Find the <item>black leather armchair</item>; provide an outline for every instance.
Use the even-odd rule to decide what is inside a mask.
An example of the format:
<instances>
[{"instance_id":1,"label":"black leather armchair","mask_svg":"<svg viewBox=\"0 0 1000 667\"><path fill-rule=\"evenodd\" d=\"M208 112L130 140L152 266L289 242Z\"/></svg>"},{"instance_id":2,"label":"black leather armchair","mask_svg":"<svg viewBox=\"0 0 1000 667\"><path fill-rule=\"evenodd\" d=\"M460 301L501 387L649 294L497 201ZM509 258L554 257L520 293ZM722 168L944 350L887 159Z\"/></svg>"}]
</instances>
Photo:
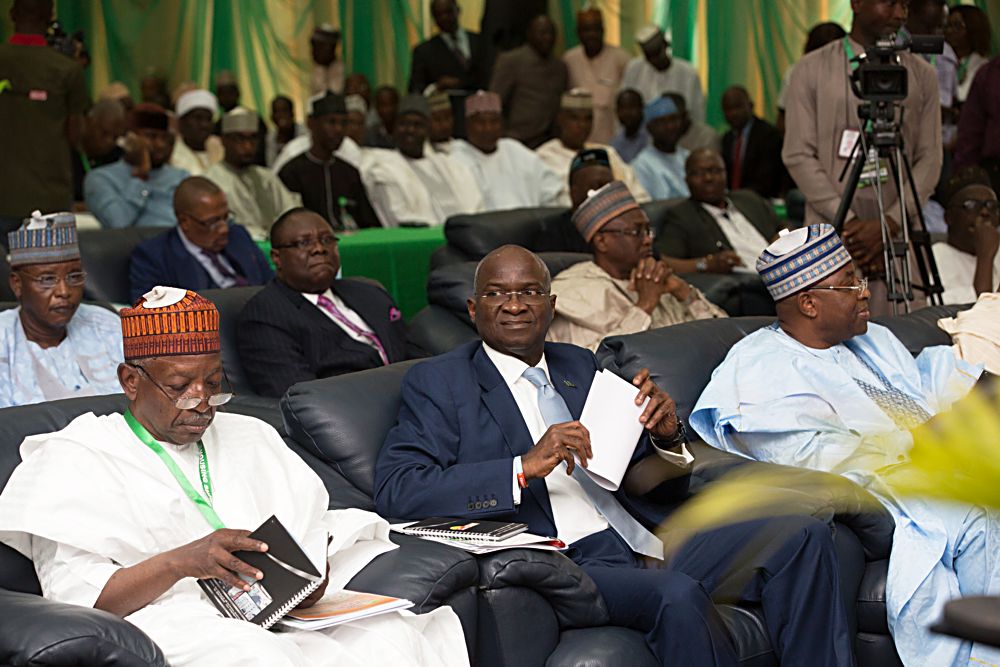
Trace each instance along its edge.
<instances>
[{"instance_id":1,"label":"black leather armchair","mask_svg":"<svg viewBox=\"0 0 1000 667\"><path fill-rule=\"evenodd\" d=\"M263 287L257 286L202 290L199 294L215 304L220 314L220 332L222 347L222 359L228 380L236 391L243 395L253 395L253 391L247 378L238 352L237 337L239 315L246 304Z\"/></svg>"},{"instance_id":2,"label":"black leather armchair","mask_svg":"<svg viewBox=\"0 0 1000 667\"><path fill-rule=\"evenodd\" d=\"M119 229L79 230L78 238L83 266L88 275L84 295L86 299L122 304L131 304L129 285L129 266L131 253L138 244L147 239L165 232L165 228L149 227L132 227Z\"/></svg>"},{"instance_id":3,"label":"black leather armchair","mask_svg":"<svg viewBox=\"0 0 1000 667\"><path fill-rule=\"evenodd\" d=\"M5 545L0 547L0 664L48 667L85 665L139 667L167 665L161 651L144 633L120 618L89 608L58 603L42 598L32 562ZM414 611L419 614L446 603L453 606L472 638L476 622L476 588L479 578L476 563L468 554L442 545L405 537L398 540L402 548L381 555L347 584L354 589L404 597L415 602ZM5 484L20 460L19 445L27 435L57 431L79 415L90 412L100 415L123 411L126 402L121 394L65 400L0 410L0 484ZM318 472L331 494L331 508L364 506L356 500L365 500L338 471L312 457L304 456L308 464L320 467ZM258 417L280 428L281 420L276 404L269 408L238 396L225 407L227 411Z\"/></svg>"},{"instance_id":4,"label":"black leather armchair","mask_svg":"<svg viewBox=\"0 0 1000 667\"><path fill-rule=\"evenodd\" d=\"M827 479L824 485L838 488L835 534L841 566L842 591L845 600L855 600L848 610L850 626L856 630L856 655L859 665L900 665L886 620L885 585L894 524L888 512L870 509L878 506L863 489L847 481L834 480L824 474L788 469L788 475L822 475ZM650 368L653 379L675 399L679 417L686 420L717 365L722 361L732 345L748 334L772 322L774 318L747 317L693 322L605 340L597 352L602 364L627 377L642 368ZM878 321L890 328L914 355L928 345L951 344L948 335L936 327L937 319L953 315L960 307L927 307L906 316L884 318ZM691 487L692 492L733 469L748 470L759 464L715 450L697 441L692 447L697 459ZM835 505L832 495L811 498L809 508L818 514Z\"/></svg>"}]
</instances>

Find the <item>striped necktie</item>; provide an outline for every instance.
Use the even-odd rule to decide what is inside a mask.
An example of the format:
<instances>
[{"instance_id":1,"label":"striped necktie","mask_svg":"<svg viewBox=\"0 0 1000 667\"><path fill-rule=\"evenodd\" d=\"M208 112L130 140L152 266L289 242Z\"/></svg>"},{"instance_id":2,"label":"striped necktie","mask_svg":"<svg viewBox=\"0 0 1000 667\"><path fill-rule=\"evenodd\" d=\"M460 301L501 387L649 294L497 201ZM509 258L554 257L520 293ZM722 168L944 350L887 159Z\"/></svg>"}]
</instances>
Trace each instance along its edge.
<instances>
[{"instance_id":1,"label":"striped necktie","mask_svg":"<svg viewBox=\"0 0 1000 667\"><path fill-rule=\"evenodd\" d=\"M217 271L224 277L233 281L233 286L241 287L249 284L246 278L235 271L228 268L219 258L219 254L202 248L202 253L210 262Z\"/></svg>"},{"instance_id":2,"label":"striped necktie","mask_svg":"<svg viewBox=\"0 0 1000 667\"><path fill-rule=\"evenodd\" d=\"M389 359L383 345L378 337L375 333L362 329L348 319L344 314L334 303L331 299L322 294L318 296L317 305L333 316L335 320L351 332L361 337L376 349L384 365L390 365Z\"/></svg>"},{"instance_id":3,"label":"striped necktie","mask_svg":"<svg viewBox=\"0 0 1000 667\"><path fill-rule=\"evenodd\" d=\"M572 476L582 487L598 511L634 552L663 560L663 543L626 511L612 494L599 486L578 465L573 468ZM572 421L572 416L563 399L551 384L541 368L527 368L522 375L538 389L537 400L540 411L547 427L556 424Z\"/></svg>"}]
</instances>

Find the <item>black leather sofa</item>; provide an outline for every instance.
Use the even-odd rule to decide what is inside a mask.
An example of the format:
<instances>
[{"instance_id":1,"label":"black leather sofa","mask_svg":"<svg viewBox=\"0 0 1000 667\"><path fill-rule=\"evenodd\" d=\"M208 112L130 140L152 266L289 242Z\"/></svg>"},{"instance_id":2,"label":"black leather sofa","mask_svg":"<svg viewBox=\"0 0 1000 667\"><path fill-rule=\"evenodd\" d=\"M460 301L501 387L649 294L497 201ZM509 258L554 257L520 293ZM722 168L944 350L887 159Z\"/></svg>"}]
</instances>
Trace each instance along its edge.
<instances>
[{"instance_id":1,"label":"black leather sofa","mask_svg":"<svg viewBox=\"0 0 1000 667\"><path fill-rule=\"evenodd\" d=\"M78 231L78 239L83 267L87 274L87 281L84 294L85 299L131 305L129 285L129 266L131 253L138 244L147 239L165 232L167 228L155 227L130 227L119 229L91 229Z\"/></svg>"},{"instance_id":2,"label":"black leather sofa","mask_svg":"<svg viewBox=\"0 0 1000 667\"><path fill-rule=\"evenodd\" d=\"M5 545L0 545L0 664L37 667L88 666L162 666L167 665L158 647L143 633L122 619L94 609L57 603L40 597L40 588L31 562ZM423 613L446 603L457 612L468 637L476 637L477 611L476 593L479 577L477 565L470 555L449 547L404 536L393 536L402 548L380 556L347 584L354 589L399 596L415 601L414 612ZM18 448L25 436L59 430L80 414L91 412L101 415L120 411L125 407L122 394L66 400L0 410L0 484L5 484L20 460ZM330 493L331 507L361 506L364 498L339 472L289 440L289 446L317 469ZM281 428L281 416L274 404L269 408L237 396L225 409L242 414L250 414Z\"/></svg>"}]
</instances>

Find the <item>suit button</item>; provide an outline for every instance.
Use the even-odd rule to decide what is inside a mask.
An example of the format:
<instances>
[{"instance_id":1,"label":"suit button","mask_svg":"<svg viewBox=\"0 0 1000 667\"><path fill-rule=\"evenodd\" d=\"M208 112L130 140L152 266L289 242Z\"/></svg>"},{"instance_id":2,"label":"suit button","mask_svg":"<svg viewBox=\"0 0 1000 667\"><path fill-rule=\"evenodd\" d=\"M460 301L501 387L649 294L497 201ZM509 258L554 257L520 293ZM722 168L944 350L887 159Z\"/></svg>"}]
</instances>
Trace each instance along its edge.
<instances>
[{"instance_id":1,"label":"suit button","mask_svg":"<svg viewBox=\"0 0 1000 667\"><path fill-rule=\"evenodd\" d=\"M473 510L474 508L474 504L470 502L469 504L468 502L467 509L469 510Z\"/></svg>"},{"instance_id":2,"label":"suit button","mask_svg":"<svg viewBox=\"0 0 1000 667\"><path fill-rule=\"evenodd\" d=\"M475 509L482 509L482 502L477 501L475 504Z\"/></svg>"},{"instance_id":3,"label":"suit button","mask_svg":"<svg viewBox=\"0 0 1000 667\"><path fill-rule=\"evenodd\" d=\"M498 504L496 499L492 499L490 502L490 506L493 507L497 506L497 504Z\"/></svg>"}]
</instances>

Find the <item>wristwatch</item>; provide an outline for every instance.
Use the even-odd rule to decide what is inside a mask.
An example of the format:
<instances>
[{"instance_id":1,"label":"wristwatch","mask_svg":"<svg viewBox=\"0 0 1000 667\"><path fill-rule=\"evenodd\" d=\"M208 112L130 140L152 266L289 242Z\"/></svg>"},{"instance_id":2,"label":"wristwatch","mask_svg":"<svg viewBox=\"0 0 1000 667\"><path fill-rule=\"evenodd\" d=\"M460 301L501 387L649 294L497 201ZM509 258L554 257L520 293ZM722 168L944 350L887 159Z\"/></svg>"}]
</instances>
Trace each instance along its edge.
<instances>
[{"instance_id":1,"label":"wristwatch","mask_svg":"<svg viewBox=\"0 0 1000 667\"><path fill-rule=\"evenodd\" d=\"M668 450L676 448L683 444L686 445L690 442L687 436L686 429L683 421L678 416L677 423L677 428L674 436L668 439L663 439L650 435L653 444L660 449Z\"/></svg>"},{"instance_id":2,"label":"wristwatch","mask_svg":"<svg viewBox=\"0 0 1000 667\"><path fill-rule=\"evenodd\" d=\"M695 264L695 268L697 272L702 273L707 271L708 267L708 263L706 258L702 257L697 260Z\"/></svg>"}]
</instances>

